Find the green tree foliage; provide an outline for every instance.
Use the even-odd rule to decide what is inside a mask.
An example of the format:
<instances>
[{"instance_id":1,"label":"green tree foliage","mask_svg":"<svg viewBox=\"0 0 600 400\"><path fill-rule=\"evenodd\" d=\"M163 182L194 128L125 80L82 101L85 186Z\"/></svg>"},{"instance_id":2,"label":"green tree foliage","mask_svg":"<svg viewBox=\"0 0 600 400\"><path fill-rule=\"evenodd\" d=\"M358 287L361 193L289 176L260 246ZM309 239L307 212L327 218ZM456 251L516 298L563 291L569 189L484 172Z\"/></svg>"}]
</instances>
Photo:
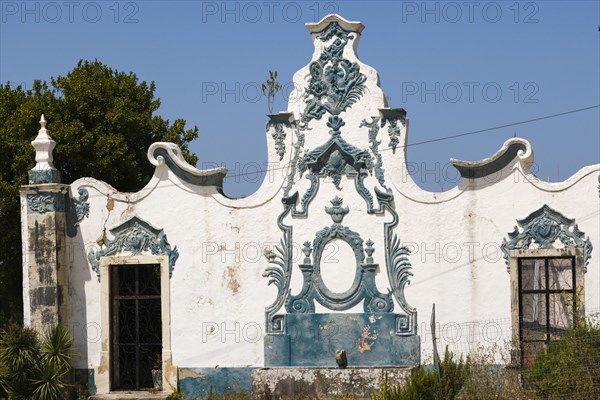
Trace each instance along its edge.
<instances>
[{"instance_id":1,"label":"green tree foliage","mask_svg":"<svg viewBox=\"0 0 600 400\"><path fill-rule=\"evenodd\" d=\"M50 134L57 143L54 153L54 164L60 170L63 183L70 183L81 177L88 176L105 181L120 190L128 192L139 190L148 182L154 167L147 161L146 152L152 142L165 141L179 144L186 160L194 166L198 158L189 151L188 144L198 137L198 127L186 129L186 120L180 119L170 122L155 114L160 105L160 99L155 98L155 84L139 80L135 74L119 72L98 61L80 61L68 75L51 78L49 82L35 80L30 91L11 87L10 82L0 86L0 211L2 225L2 237L0 241L0 324L11 318L21 319L21 253L19 187L27 182L27 171L34 166L34 151L30 143L38 132L40 114L45 114Z\"/></svg>"}]
</instances>

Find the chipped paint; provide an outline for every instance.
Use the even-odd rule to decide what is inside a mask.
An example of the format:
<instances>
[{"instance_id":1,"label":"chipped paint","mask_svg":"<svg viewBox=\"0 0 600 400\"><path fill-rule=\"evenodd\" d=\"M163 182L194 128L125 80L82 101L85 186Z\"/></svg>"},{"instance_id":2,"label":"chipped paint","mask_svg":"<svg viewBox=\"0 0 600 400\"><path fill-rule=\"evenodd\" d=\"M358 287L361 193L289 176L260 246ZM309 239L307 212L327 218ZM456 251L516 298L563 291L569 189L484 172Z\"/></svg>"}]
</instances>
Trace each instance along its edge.
<instances>
[{"instance_id":1,"label":"chipped paint","mask_svg":"<svg viewBox=\"0 0 600 400\"><path fill-rule=\"evenodd\" d=\"M237 294L240 287L240 285L237 278L236 268L232 266L227 266L226 270L224 273L224 278L227 282L227 286L228 288L234 295Z\"/></svg>"},{"instance_id":2,"label":"chipped paint","mask_svg":"<svg viewBox=\"0 0 600 400\"><path fill-rule=\"evenodd\" d=\"M179 368L179 382L181 390L184 392L185 397L191 399L206 398L210 392L214 395L222 395L228 393L237 392L241 391L250 394L251 390L251 376L252 368L244 367L232 367L220 368L216 367L214 368Z\"/></svg>"},{"instance_id":3,"label":"chipped paint","mask_svg":"<svg viewBox=\"0 0 600 400\"><path fill-rule=\"evenodd\" d=\"M375 315L371 314L371 317L370 315L369 320L371 324L375 324L377 321L378 320L382 318L381 316L376 317Z\"/></svg>"},{"instance_id":4,"label":"chipped paint","mask_svg":"<svg viewBox=\"0 0 600 400\"><path fill-rule=\"evenodd\" d=\"M359 339L358 352L362 353L366 351L371 351L372 347L375 343L378 337L377 331L370 333L371 325L367 325L362 328L362 333ZM373 316L370 317L373 318Z\"/></svg>"},{"instance_id":5,"label":"chipped paint","mask_svg":"<svg viewBox=\"0 0 600 400\"><path fill-rule=\"evenodd\" d=\"M187 378L200 379L206 379L207 375L203 373L197 372L197 370L186 368L180 368L179 371L179 379L182 380Z\"/></svg>"}]
</instances>

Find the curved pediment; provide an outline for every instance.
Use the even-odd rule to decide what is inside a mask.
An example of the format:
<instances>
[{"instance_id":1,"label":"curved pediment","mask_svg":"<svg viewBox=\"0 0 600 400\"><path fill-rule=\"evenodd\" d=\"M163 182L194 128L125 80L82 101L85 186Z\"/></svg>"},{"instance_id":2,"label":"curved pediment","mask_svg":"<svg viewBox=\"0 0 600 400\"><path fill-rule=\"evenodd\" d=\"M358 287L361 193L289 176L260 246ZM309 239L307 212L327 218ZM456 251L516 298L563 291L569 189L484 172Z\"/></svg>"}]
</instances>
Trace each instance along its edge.
<instances>
[{"instance_id":1,"label":"curved pediment","mask_svg":"<svg viewBox=\"0 0 600 400\"><path fill-rule=\"evenodd\" d=\"M489 157L482 160L471 162L451 159L452 165L458 169L462 177L466 179L475 179L480 178L494 174L500 171L507 166L516 161L524 164L526 171L533 162L533 152L530 144L527 140L519 138L513 138L506 141L501 148L496 153Z\"/></svg>"},{"instance_id":2,"label":"curved pediment","mask_svg":"<svg viewBox=\"0 0 600 400\"><path fill-rule=\"evenodd\" d=\"M184 158L180 148L176 144L167 142L156 142L149 147L147 155L149 160L153 165L158 166L166 165L175 175L183 181L198 186L215 186L220 189L222 187L224 178L228 172L226 168L222 167L204 170L200 170L189 164Z\"/></svg>"}]
</instances>

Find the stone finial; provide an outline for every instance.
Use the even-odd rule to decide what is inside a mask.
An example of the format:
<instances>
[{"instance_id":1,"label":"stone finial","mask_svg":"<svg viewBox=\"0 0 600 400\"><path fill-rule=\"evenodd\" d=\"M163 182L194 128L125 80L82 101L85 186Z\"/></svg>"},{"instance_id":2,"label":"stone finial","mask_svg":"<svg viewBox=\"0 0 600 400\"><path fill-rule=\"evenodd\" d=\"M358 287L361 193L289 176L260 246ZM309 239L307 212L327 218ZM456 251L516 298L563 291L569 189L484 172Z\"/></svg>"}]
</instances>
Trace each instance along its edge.
<instances>
[{"instance_id":1,"label":"stone finial","mask_svg":"<svg viewBox=\"0 0 600 400\"><path fill-rule=\"evenodd\" d=\"M37 137L31 143L36 151L36 157L35 155L36 164L33 169L29 171L29 184L50 183L60 183L60 174L53 164L53 155L52 153L57 143L50 137L46 128L47 123L43 114L42 113L40 121L41 128L39 129Z\"/></svg>"}]
</instances>

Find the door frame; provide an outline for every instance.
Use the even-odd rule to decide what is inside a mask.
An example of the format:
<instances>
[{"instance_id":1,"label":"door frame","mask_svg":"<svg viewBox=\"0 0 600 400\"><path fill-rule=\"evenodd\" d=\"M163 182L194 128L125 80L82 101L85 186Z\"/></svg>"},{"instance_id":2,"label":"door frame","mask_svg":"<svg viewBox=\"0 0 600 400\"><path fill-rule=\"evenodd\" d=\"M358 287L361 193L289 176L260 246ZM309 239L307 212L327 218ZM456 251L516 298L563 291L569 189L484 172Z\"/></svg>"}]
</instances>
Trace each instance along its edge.
<instances>
[{"instance_id":1,"label":"door frame","mask_svg":"<svg viewBox=\"0 0 600 400\"><path fill-rule=\"evenodd\" d=\"M110 320L111 301L110 296L110 268L130 264L160 264L161 288L162 348L162 370L163 392L172 393L177 387L177 368L173 365L171 347L170 294L169 260L167 255L139 255L135 256L108 256L100 258L100 281L101 289L100 300L101 322L101 341L100 364L95 370L95 381L97 394L110 394L111 365L110 336L111 331Z\"/></svg>"}]
</instances>

